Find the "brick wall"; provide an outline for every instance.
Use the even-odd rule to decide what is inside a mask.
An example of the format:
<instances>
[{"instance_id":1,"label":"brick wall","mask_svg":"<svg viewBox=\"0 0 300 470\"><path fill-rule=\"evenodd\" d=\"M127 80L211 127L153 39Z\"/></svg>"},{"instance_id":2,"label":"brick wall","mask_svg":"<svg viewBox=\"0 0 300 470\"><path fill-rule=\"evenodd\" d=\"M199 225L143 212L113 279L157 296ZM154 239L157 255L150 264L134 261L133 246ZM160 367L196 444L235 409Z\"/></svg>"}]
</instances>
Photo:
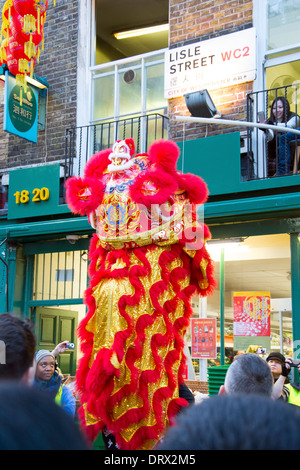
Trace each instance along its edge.
<instances>
[{"instance_id":1,"label":"brick wall","mask_svg":"<svg viewBox=\"0 0 300 470\"><path fill-rule=\"evenodd\" d=\"M37 144L29 142L16 136L3 132L1 124L0 135L0 141L6 142L6 146L0 145L0 174L7 168L45 163L63 159L65 148L65 132L66 128L76 124L76 93L78 22L78 10L79 0L59 0L53 7L53 1L49 0L44 31L44 49L41 53L39 63L35 65L34 73L41 77L45 77L49 84L46 113L46 129L38 132L38 140ZM3 116L3 98L0 102L0 115ZM0 4L1 12L5 1L1 0Z\"/></svg>"},{"instance_id":2,"label":"brick wall","mask_svg":"<svg viewBox=\"0 0 300 470\"><path fill-rule=\"evenodd\" d=\"M225 34L229 34L252 26L253 6L252 0L238 0L232 1L218 0L210 1L188 0L170 0L170 47L178 47L202 40L207 40ZM227 119L246 120L246 97L248 92L252 91L252 82L242 84L210 91L209 92L219 112ZM170 137L176 141L182 140L183 133L187 140L205 136L242 130L238 127L233 127L188 123L178 122L170 118ZM190 116L183 97L169 99L169 114L171 118L175 114Z\"/></svg>"}]
</instances>

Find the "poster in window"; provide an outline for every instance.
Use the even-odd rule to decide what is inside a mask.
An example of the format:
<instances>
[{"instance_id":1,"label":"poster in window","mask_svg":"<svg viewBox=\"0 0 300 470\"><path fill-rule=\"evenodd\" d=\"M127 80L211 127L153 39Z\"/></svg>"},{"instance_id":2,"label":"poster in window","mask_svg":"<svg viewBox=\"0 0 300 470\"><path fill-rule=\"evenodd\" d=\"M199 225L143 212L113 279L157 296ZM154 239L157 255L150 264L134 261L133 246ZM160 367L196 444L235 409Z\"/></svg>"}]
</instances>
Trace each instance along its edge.
<instances>
[{"instance_id":1,"label":"poster in window","mask_svg":"<svg viewBox=\"0 0 300 470\"><path fill-rule=\"evenodd\" d=\"M234 316L234 336L270 336L270 305L271 301L270 296L270 292L253 291L249 292L234 292L233 296Z\"/></svg>"},{"instance_id":2,"label":"poster in window","mask_svg":"<svg viewBox=\"0 0 300 470\"><path fill-rule=\"evenodd\" d=\"M193 318L191 321L191 341L192 347L191 356L192 358L209 359L217 359L217 328L216 319L207 319L209 318L197 319Z\"/></svg>"}]
</instances>

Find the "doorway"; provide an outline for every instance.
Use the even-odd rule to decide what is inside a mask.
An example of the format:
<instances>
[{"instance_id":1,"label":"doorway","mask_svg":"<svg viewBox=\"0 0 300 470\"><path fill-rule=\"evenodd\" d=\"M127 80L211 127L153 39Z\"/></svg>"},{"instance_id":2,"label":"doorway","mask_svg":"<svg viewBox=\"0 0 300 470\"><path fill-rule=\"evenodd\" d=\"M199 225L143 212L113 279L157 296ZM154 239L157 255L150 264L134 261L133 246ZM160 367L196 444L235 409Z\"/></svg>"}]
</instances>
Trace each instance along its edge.
<instances>
[{"instance_id":1,"label":"doorway","mask_svg":"<svg viewBox=\"0 0 300 470\"><path fill-rule=\"evenodd\" d=\"M37 307L35 312L37 345L37 349L45 349L51 351L55 348L55 346L63 341L67 340L71 343L75 343L75 349L67 351L57 357L58 366L63 374L69 374L74 377L76 370L76 358L77 354L76 349L76 339L77 319L78 315L75 311L56 308L41 307Z\"/></svg>"}]
</instances>

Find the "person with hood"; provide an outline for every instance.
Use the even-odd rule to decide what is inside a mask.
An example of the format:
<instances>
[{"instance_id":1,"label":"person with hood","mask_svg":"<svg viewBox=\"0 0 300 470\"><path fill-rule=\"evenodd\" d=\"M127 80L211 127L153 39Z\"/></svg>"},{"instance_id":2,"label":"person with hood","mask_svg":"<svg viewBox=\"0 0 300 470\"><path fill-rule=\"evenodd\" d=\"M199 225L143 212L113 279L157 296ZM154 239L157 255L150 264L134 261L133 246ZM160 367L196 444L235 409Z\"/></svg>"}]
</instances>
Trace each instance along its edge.
<instances>
[{"instance_id":1,"label":"person with hood","mask_svg":"<svg viewBox=\"0 0 300 470\"><path fill-rule=\"evenodd\" d=\"M35 358L36 360L36 370L34 382L34 386L45 390L54 401L58 405L71 416L74 417L76 409L76 401L70 389L62 383L63 377L57 368L57 365L55 357L53 353L47 350L39 350L36 354Z\"/></svg>"}]
</instances>

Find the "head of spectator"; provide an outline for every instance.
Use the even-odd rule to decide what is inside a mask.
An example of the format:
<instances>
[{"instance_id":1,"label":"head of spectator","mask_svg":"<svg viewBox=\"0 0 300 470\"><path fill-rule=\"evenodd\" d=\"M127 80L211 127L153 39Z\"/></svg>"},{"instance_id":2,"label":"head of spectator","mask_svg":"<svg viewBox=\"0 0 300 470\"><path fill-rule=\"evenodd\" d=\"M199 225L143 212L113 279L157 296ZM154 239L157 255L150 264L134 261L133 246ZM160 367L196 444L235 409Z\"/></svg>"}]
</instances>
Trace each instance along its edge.
<instances>
[{"instance_id":1,"label":"head of spectator","mask_svg":"<svg viewBox=\"0 0 300 470\"><path fill-rule=\"evenodd\" d=\"M235 358L231 365L230 365L226 374L224 385L223 384L220 388L219 394L228 394L230 395L239 393L248 394L262 394L271 397L273 385L273 379L270 370L266 361L256 354L252 353L245 353Z\"/></svg>"},{"instance_id":2,"label":"head of spectator","mask_svg":"<svg viewBox=\"0 0 300 470\"><path fill-rule=\"evenodd\" d=\"M283 402L260 395L236 394L238 395L219 395L211 397L199 404L187 409L185 413L178 415L175 425L168 430L161 444L155 449L159 451L170 450L277 450L300 450L300 435L299 431L300 421L300 413L295 410L296 407L291 407Z\"/></svg>"},{"instance_id":3,"label":"head of spectator","mask_svg":"<svg viewBox=\"0 0 300 470\"><path fill-rule=\"evenodd\" d=\"M48 399L47 395L43 393L38 389L26 386L17 382L4 381L0 383L0 450L88 450L89 446L74 420L69 416L58 406L53 402Z\"/></svg>"},{"instance_id":4,"label":"head of spectator","mask_svg":"<svg viewBox=\"0 0 300 470\"><path fill-rule=\"evenodd\" d=\"M291 113L290 110L290 105L288 101L285 97L279 96L273 102L271 106L270 117L269 121L273 123L282 122L284 122L288 121Z\"/></svg>"},{"instance_id":5,"label":"head of spectator","mask_svg":"<svg viewBox=\"0 0 300 470\"><path fill-rule=\"evenodd\" d=\"M63 375L59 369L58 369L54 353L47 350L39 350L36 354L35 358L36 362L36 371L33 385L46 392L48 396L60 406L69 414L74 417L76 410L76 403L75 398L71 390L63 382Z\"/></svg>"},{"instance_id":6,"label":"head of spectator","mask_svg":"<svg viewBox=\"0 0 300 470\"><path fill-rule=\"evenodd\" d=\"M20 381L28 385L32 384L34 377L35 364L34 359L36 344L36 338L33 331L33 326L30 321L26 319L22 319L17 316L10 313L0 314L0 337L1 345L3 348L3 360L0 361L0 380L15 380Z\"/></svg>"},{"instance_id":7,"label":"head of spectator","mask_svg":"<svg viewBox=\"0 0 300 470\"><path fill-rule=\"evenodd\" d=\"M56 360L54 354L47 350L39 350L35 356L36 368L35 377L38 382L47 382L51 380L55 371L56 365Z\"/></svg>"},{"instance_id":8,"label":"head of spectator","mask_svg":"<svg viewBox=\"0 0 300 470\"><path fill-rule=\"evenodd\" d=\"M271 352L266 359L266 361L271 371L274 380L277 380L283 372L283 368L285 368L285 358L282 353L276 352Z\"/></svg>"}]
</instances>

